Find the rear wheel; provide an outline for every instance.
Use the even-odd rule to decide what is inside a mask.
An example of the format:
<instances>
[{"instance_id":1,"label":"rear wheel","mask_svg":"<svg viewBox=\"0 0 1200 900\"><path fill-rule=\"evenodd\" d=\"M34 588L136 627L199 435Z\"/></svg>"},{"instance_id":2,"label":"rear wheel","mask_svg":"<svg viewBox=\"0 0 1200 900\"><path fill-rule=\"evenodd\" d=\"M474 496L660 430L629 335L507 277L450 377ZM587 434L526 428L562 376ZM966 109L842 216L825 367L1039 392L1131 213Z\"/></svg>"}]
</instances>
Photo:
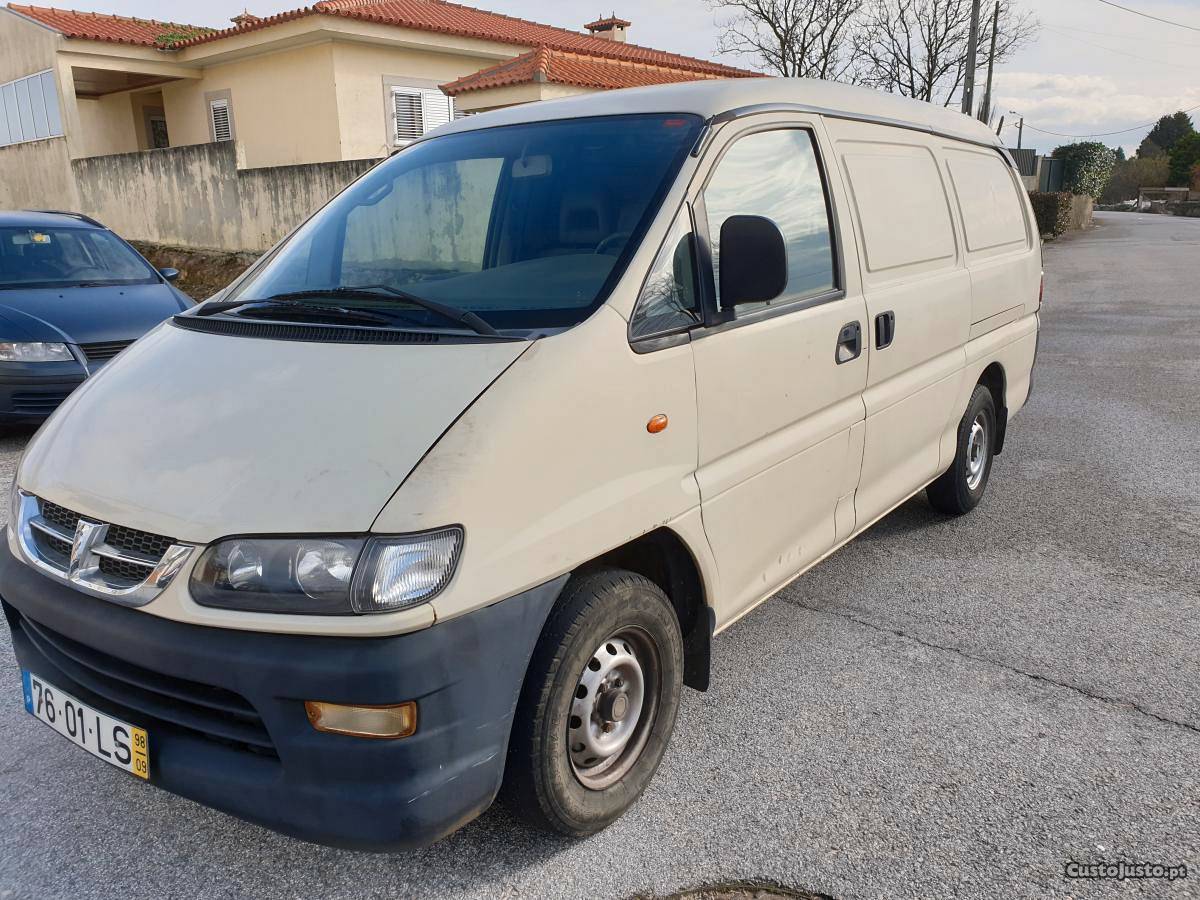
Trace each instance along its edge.
<instances>
[{"instance_id":1,"label":"rear wheel","mask_svg":"<svg viewBox=\"0 0 1200 900\"><path fill-rule=\"evenodd\" d=\"M514 721L503 790L505 803L537 825L572 836L586 836L609 825L636 801L656 772L674 726L682 685L682 640L676 615L664 592L643 576L621 570L603 570L577 577L567 585L534 650Z\"/></svg>"},{"instance_id":2,"label":"rear wheel","mask_svg":"<svg viewBox=\"0 0 1200 900\"><path fill-rule=\"evenodd\" d=\"M954 515L962 515L973 509L983 497L990 474L997 431L995 402L989 389L977 384L967 410L959 424L957 452L952 466L927 488L927 495L931 505L943 512Z\"/></svg>"}]
</instances>

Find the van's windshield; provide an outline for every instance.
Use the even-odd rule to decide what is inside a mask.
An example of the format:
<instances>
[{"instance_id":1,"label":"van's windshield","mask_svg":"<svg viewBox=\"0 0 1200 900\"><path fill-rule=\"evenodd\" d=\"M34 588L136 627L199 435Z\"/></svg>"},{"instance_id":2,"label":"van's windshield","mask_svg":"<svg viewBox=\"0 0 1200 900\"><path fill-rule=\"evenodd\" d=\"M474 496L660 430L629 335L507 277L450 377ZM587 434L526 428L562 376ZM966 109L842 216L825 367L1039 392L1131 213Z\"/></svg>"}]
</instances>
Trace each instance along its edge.
<instances>
[{"instance_id":1,"label":"van's windshield","mask_svg":"<svg viewBox=\"0 0 1200 900\"><path fill-rule=\"evenodd\" d=\"M367 308L397 327L457 328L444 308L473 313L480 328L524 330L570 326L582 320L603 301L619 277L698 134L702 121L695 115L630 115L521 124L453 134L416 144L371 171L299 229L266 265L224 299L238 302L237 316L255 317L256 301L279 300L325 317Z\"/></svg>"}]
</instances>

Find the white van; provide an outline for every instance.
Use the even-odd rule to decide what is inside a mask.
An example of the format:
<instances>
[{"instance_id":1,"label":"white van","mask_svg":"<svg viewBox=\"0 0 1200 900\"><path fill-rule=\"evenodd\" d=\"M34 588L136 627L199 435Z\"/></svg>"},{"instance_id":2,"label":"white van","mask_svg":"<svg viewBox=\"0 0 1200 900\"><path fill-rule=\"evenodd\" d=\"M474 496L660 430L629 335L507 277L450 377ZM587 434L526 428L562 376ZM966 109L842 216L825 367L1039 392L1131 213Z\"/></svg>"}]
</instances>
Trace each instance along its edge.
<instances>
[{"instance_id":1,"label":"white van","mask_svg":"<svg viewBox=\"0 0 1200 900\"><path fill-rule=\"evenodd\" d=\"M1026 400L1037 346L1041 264L1035 221L1010 158L983 124L931 105L829 83L762 78L623 91L507 109L455 122L382 162L330 202L218 297L159 326L76 392L30 443L16 477L0 586L31 713L85 750L169 790L306 840L383 850L428 844L479 815L501 791L533 821L573 836L612 823L649 784L671 736L683 686L707 688L711 638L920 490L937 509L961 515L979 503L1010 419Z\"/></svg>"}]
</instances>

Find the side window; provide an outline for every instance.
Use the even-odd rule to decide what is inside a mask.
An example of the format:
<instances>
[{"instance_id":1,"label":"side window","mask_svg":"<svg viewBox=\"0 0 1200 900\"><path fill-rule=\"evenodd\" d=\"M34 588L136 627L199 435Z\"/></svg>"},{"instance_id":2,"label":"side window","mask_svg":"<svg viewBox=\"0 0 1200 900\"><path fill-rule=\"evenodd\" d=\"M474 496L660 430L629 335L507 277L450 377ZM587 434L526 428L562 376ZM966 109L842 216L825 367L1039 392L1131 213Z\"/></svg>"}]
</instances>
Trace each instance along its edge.
<instances>
[{"instance_id":1,"label":"side window","mask_svg":"<svg viewBox=\"0 0 1200 900\"><path fill-rule=\"evenodd\" d=\"M677 217L653 265L640 295L631 323L631 336L635 338L651 336L695 324L699 319L698 293L693 248L693 238L688 211L685 207Z\"/></svg>"},{"instance_id":2,"label":"side window","mask_svg":"<svg viewBox=\"0 0 1200 900\"><path fill-rule=\"evenodd\" d=\"M747 304L736 309L739 316L761 308L821 294L836 287L829 212L812 136L807 130L795 128L754 133L735 142L720 161L703 194L717 286L719 292L720 228L730 215L759 215L774 221L784 236L788 261L788 283L782 295L769 303Z\"/></svg>"}]
</instances>

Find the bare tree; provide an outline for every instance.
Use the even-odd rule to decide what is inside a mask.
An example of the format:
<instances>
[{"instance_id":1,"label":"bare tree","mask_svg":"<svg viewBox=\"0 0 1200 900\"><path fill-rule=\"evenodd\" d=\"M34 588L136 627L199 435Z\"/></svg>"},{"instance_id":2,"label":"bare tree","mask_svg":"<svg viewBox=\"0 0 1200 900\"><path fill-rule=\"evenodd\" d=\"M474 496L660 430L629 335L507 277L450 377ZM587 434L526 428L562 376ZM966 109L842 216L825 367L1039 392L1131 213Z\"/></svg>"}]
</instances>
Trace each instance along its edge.
<instances>
[{"instance_id":1,"label":"bare tree","mask_svg":"<svg viewBox=\"0 0 1200 900\"><path fill-rule=\"evenodd\" d=\"M964 82L972 0L867 0L853 41L856 76L862 83L910 97L949 106L954 101ZM1035 35L1038 23L1029 12L1016 10L1011 0L1001 0L993 62L1003 62ZM981 29L980 46L991 45L993 22L986 21Z\"/></svg>"},{"instance_id":2,"label":"bare tree","mask_svg":"<svg viewBox=\"0 0 1200 900\"><path fill-rule=\"evenodd\" d=\"M739 54L754 58L773 74L789 77L807 77L831 80L852 80L854 22L866 0L708 0L714 9L728 11L729 17L718 23L723 32L718 48L718 52Z\"/></svg>"}]
</instances>

